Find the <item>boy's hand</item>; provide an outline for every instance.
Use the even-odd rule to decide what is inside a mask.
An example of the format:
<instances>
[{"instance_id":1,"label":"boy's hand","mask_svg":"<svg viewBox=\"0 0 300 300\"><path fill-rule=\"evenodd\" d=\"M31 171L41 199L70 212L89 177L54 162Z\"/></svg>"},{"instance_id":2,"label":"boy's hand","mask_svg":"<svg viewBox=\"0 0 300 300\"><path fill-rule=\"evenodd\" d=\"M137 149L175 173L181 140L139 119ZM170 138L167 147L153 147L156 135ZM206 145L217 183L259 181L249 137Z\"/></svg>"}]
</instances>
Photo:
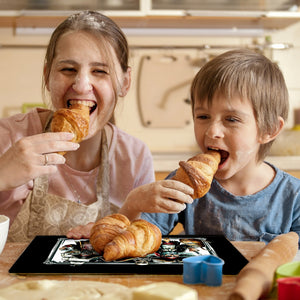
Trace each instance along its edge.
<instances>
[{"instance_id":1,"label":"boy's hand","mask_svg":"<svg viewBox=\"0 0 300 300\"><path fill-rule=\"evenodd\" d=\"M125 214L129 219L133 219L138 218L141 212L154 213L178 213L185 209L187 203L192 203L194 199L190 196L193 195L194 191L191 187L178 181L172 180L162 180L158 181L138 187L130 192L127 197L122 207L119 212Z\"/></svg>"}]
</instances>

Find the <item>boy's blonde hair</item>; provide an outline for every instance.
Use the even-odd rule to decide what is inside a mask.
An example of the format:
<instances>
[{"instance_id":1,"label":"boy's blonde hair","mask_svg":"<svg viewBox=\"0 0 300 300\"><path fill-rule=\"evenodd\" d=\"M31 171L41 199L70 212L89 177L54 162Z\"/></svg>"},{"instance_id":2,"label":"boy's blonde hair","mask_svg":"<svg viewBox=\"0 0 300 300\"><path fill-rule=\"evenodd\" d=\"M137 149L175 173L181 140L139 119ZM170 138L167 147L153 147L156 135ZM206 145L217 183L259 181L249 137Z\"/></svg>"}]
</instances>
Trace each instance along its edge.
<instances>
[{"instance_id":1,"label":"boy's blonde hair","mask_svg":"<svg viewBox=\"0 0 300 300\"><path fill-rule=\"evenodd\" d=\"M288 116L289 105L288 92L283 75L277 64L273 62L261 54L247 49L240 49L226 52L218 56L210 61L199 70L194 79L191 86L191 93L192 110L194 114L195 101L202 102L208 101L208 105L210 105L215 94L220 93L229 100L234 96L238 95L241 99L248 100L252 103L255 118L256 118L258 130L260 135L271 134L278 129L279 123L279 116L286 120ZM268 143L262 144L258 153L257 160L262 161L266 156L273 142L273 140Z\"/></svg>"}]
</instances>

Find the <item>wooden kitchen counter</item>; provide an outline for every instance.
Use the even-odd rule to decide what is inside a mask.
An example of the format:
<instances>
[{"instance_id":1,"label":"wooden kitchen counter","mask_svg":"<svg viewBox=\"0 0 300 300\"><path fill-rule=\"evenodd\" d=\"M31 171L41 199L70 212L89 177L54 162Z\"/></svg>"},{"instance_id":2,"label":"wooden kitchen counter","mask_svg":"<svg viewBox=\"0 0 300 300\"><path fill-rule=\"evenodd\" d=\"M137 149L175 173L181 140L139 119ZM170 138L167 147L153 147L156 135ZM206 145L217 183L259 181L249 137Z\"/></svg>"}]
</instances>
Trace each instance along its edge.
<instances>
[{"instance_id":1,"label":"wooden kitchen counter","mask_svg":"<svg viewBox=\"0 0 300 300\"><path fill-rule=\"evenodd\" d=\"M68 275L38 275L18 276L9 274L8 271L13 264L25 249L27 245L26 243L7 243L2 254L0 256L0 288L15 283L26 280L50 279L55 280L86 280L97 281L121 284L130 287L134 287L155 282L166 281L170 281L183 284L182 275L162 275L140 274L120 274L114 275L110 274L84 275L80 274L76 275L72 274ZM222 300L226 299L234 287L236 276L230 275L224 275L222 286L218 287L211 287L200 284L196 285L189 285L198 291L199 299ZM265 245L263 242L232 242L248 260L254 257ZM267 298L271 300L276 298Z\"/></svg>"}]
</instances>

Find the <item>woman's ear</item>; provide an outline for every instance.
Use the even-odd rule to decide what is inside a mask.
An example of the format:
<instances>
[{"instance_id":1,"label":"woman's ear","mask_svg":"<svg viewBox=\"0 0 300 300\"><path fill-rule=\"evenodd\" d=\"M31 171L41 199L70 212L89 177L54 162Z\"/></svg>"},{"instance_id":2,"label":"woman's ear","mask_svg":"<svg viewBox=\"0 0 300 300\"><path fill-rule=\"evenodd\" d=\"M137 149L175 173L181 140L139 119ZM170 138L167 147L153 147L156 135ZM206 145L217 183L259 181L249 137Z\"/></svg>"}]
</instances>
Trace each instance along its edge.
<instances>
[{"instance_id":1,"label":"woman's ear","mask_svg":"<svg viewBox=\"0 0 300 300\"><path fill-rule=\"evenodd\" d=\"M259 142L262 144L265 144L275 139L280 133L283 129L285 123L283 118L282 117L278 117L278 126L274 129L272 133L268 133L264 134L259 138Z\"/></svg>"},{"instance_id":2,"label":"woman's ear","mask_svg":"<svg viewBox=\"0 0 300 300\"><path fill-rule=\"evenodd\" d=\"M130 88L131 84L131 67L128 67L126 73L125 71L124 76L122 86L119 92L119 96L121 97L125 97L127 94Z\"/></svg>"}]
</instances>

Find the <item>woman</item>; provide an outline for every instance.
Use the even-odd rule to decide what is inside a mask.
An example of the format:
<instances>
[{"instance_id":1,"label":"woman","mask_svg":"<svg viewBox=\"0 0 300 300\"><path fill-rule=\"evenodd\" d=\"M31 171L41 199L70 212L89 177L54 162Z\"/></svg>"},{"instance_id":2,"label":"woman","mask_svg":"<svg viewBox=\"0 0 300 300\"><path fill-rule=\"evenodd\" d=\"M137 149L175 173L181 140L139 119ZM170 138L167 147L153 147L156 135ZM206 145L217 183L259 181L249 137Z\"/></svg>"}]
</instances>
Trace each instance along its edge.
<instances>
[{"instance_id":1,"label":"woman","mask_svg":"<svg viewBox=\"0 0 300 300\"><path fill-rule=\"evenodd\" d=\"M113 114L118 98L127 95L131 81L131 70L128 64L128 46L125 36L117 25L110 19L97 12L87 11L72 15L59 25L52 34L46 53L44 68L43 85L45 93L50 96L50 102L54 111L78 103L88 106L90 111L89 135L79 144L70 142L73 136L71 133L49 132L53 110L35 109L26 114L20 114L0 121L0 131L2 138L0 145L0 213L8 215L12 221L8 241L28 241L38 234L47 235L65 234L72 227L94 221L103 216L117 211L129 192L137 186L154 181L154 176L151 153L144 143L122 131L109 122ZM62 151L67 152L64 156L57 153Z\"/></svg>"}]
</instances>

